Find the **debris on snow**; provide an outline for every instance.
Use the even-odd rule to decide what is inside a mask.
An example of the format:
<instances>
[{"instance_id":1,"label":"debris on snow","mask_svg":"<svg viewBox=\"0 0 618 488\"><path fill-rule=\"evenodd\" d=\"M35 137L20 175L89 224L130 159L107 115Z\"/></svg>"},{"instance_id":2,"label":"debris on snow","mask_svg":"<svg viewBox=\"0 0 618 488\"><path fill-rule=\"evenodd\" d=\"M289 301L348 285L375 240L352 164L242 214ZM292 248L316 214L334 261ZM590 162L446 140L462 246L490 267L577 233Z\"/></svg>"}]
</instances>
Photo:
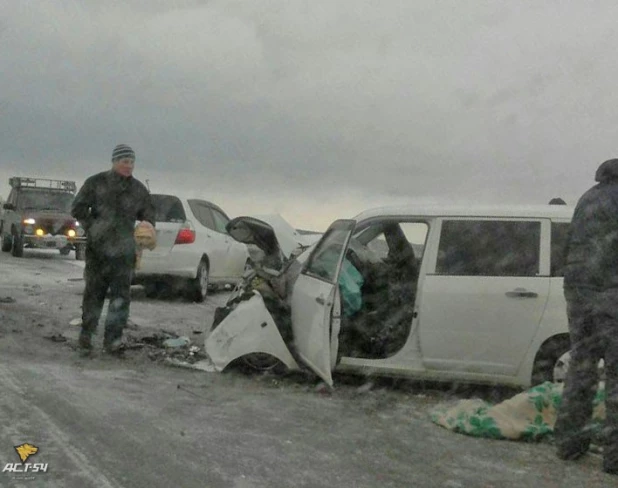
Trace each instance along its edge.
<instances>
[{"instance_id":1,"label":"debris on snow","mask_svg":"<svg viewBox=\"0 0 618 488\"><path fill-rule=\"evenodd\" d=\"M163 342L163 347L170 348L179 348L187 346L191 343L189 338L185 336L175 338L167 339Z\"/></svg>"},{"instance_id":2,"label":"debris on snow","mask_svg":"<svg viewBox=\"0 0 618 488\"><path fill-rule=\"evenodd\" d=\"M67 342L68 339L63 335L60 333L58 334L54 334L50 336L46 336L45 338L52 341L53 342L61 343L62 342Z\"/></svg>"},{"instance_id":3,"label":"debris on snow","mask_svg":"<svg viewBox=\"0 0 618 488\"><path fill-rule=\"evenodd\" d=\"M328 395L332 394L332 389L329 385L324 382L320 382L315 388L315 392L322 395Z\"/></svg>"},{"instance_id":4,"label":"debris on snow","mask_svg":"<svg viewBox=\"0 0 618 488\"><path fill-rule=\"evenodd\" d=\"M361 394L366 393L367 393L372 390L374 386L374 382L373 381L369 381L367 382L356 389L356 392Z\"/></svg>"},{"instance_id":5,"label":"debris on snow","mask_svg":"<svg viewBox=\"0 0 618 488\"><path fill-rule=\"evenodd\" d=\"M206 359L193 363L188 362L173 358L168 357L164 359L165 363L173 366L203 371L208 372L216 372L214 365L210 361Z\"/></svg>"}]
</instances>

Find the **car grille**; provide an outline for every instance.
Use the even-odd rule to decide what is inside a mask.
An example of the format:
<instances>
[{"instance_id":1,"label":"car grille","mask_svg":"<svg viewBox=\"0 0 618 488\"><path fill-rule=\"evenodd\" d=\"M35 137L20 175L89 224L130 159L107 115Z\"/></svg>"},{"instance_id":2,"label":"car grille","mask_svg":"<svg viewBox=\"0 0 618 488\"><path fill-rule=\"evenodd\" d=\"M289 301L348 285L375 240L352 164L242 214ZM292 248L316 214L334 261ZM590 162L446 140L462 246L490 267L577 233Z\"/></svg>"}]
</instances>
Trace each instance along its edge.
<instances>
[{"instance_id":1,"label":"car grille","mask_svg":"<svg viewBox=\"0 0 618 488\"><path fill-rule=\"evenodd\" d=\"M73 227L73 221L59 221L52 219L37 219L36 228L42 229L45 234L58 235L65 235L67 231Z\"/></svg>"}]
</instances>

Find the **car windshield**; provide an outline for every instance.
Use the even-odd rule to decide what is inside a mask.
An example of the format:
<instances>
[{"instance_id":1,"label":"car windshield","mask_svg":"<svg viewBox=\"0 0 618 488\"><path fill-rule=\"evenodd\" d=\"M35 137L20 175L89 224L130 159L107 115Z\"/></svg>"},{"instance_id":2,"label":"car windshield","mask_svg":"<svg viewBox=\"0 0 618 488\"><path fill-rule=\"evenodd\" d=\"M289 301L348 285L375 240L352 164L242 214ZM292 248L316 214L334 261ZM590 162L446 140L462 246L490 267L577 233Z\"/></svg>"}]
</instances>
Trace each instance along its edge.
<instances>
[{"instance_id":1,"label":"car windshield","mask_svg":"<svg viewBox=\"0 0 618 488\"><path fill-rule=\"evenodd\" d=\"M20 193L18 197L18 208L24 210L48 211L65 212L70 212L73 199L73 194L66 192L43 191L35 190L27 190Z\"/></svg>"}]
</instances>

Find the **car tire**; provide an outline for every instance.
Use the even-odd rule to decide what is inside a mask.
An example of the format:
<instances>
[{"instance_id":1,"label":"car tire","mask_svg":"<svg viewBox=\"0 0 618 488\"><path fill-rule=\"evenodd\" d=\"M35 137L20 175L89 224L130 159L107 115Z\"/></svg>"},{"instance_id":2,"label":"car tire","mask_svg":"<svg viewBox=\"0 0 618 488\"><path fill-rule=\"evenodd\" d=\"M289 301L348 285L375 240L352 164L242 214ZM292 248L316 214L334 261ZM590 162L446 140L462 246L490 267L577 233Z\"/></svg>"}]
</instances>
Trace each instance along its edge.
<instances>
[{"instance_id":1,"label":"car tire","mask_svg":"<svg viewBox=\"0 0 618 488\"><path fill-rule=\"evenodd\" d=\"M85 261L86 255L86 249L85 245L81 244L79 244L75 246L75 256L76 260L81 261Z\"/></svg>"},{"instance_id":2,"label":"car tire","mask_svg":"<svg viewBox=\"0 0 618 488\"><path fill-rule=\"evenodd\" d=\"M61 248L59 251L61 256L66 256L70 254L71 248L67 246L68 247Z\"/></svg>"},{"instance_id":3,"label":"car tire","mask_svg":"<svg viewBox=\"0 0 618 488\"><path fill-rule=\"evenodd\" d=\"M208 263L203 259L198 266L196 278L191 280L190 279L189 287L188 298L198 303L204 302L208 293L209 285L209 270Z\"/></svg>"},{"instance_id":4,"label":"car tire","mask_svg":"<svg viewBox=\"0 0 618 488\"><path fill-rule=\"evenodd\" d=\"M266 353L253 353L242 356L240 359L240 365L242 369L248 372L271 372L277 374L282 374L287 371L287 367L278 358Z\"/></svg>"},{"instance_id":5,"label":"car tire","mask_svg":"<svg viewBox=\"0 0 618 488\"><path fill-rule=\"evenodd\" d=\"M11 252L14 257L23 257L24 243L23 236L21 235L13 235L12 241L12 247Z\"/></svg>"},{"instance_id":6,"label":"car tire","mask_svg":"<svg viewBox=\"0 0 618 488\"><path fill-rule=\"evenodd\" d=\"M542 346L535 358L531 379L532 387L546 382L556 382L554 371L559 361L571 348L569 336L560 336L551 339Z\"/></svg>"},{"instance_id":7,"label":"car tire","mask_svg":"<svg viewBox=\"0 0 618 488\"><path fill-rule=\"evenodd\" d=\"M6 234L2 236L2 252L10 252L12 248L13 242L12 236L10 234Z\"/></svg>"},{"instance_id":8,"label":"car tire","mask_svg":"<svg viewBox=\"0 0 618 488\"><path fill-rule=\"evenodd\" d=\"M155 281L146 281L142 283L145 295L147 298L154 299L158 298L161 294L161 287L159 282Z\"/></svg>"}]
</instances>

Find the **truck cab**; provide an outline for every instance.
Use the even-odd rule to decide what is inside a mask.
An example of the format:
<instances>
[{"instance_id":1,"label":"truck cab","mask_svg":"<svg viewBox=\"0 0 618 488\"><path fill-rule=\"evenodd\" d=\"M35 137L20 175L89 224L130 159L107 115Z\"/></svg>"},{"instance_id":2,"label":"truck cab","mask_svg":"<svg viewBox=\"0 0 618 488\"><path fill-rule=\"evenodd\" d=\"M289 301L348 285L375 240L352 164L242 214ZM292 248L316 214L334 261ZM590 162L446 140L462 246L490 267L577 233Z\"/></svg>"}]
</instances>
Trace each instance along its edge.
<instances>
[{"instance_id":1,"label":"truck cab","mask_svg":"<svg viewBox=\"0 0 618 488\"><path fill-rule=\"evenodd\" d=\"M22 257L24 248L58 249L61 254L66 255L75 250L77 260L84 260L85 242L85 232L77 220L72 217L70 213L72 203L77 189L74 181L39 178L13 177L8 180L12 190L3 206L3 212L0 216L0 231L2 252L11 252L14 257Z\"/></svg>"}]
</instances>

